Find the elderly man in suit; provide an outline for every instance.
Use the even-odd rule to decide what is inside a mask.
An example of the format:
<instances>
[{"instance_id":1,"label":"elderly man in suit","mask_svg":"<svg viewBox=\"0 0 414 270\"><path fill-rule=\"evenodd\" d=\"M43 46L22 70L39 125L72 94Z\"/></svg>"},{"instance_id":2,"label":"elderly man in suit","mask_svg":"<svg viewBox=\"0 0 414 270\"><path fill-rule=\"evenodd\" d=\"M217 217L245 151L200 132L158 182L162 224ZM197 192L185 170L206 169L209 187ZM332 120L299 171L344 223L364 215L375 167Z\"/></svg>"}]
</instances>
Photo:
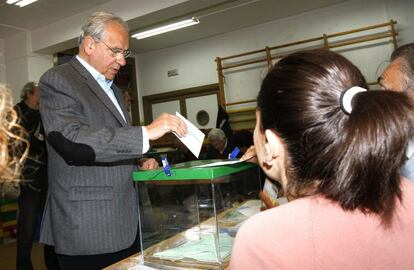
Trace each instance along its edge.
<instances>
[{"instance_id":1,"label":"elderly man in suit","mask_svg":"<svg viewBox=\"0 0 414 270\"><path fill-rule=\"evenodd\" d=\"M130 54L129 45L128 27L122 19L109 13L97 12L90 16L82 28L80 39L79 54L68 63L53 68L45 73L40 80L40 110L46 133L49 158L48 168L49 182L49 190L42 225L41 242L55 247L61 269L100 269L139 251L138 214L138 193L131 179L132 172L136 169L137 159L149 149L149 141L157 139L169 132L174 132L182 137L188 132L185 123L175 116L165 113L146 127L133 127L123 102L121 92L112 82L120 67L126 64L125 58Z\"/></svg>"},{"instance_id":2,"label":"elderly man in suit","mask_svg":"<svg viewBox=\"0 0 414 270\"><path fill-rule=\"evenodd\" d=\"M391 62L378 79L378 82L382 88L406 93L409 97L414 97L414 43L409 43L398 48L391 54ZM406 161L401 169L401 174L409 179L414 181L414 141L411 141L407 150L407 159Z\"/></svg>"}]
</instances>

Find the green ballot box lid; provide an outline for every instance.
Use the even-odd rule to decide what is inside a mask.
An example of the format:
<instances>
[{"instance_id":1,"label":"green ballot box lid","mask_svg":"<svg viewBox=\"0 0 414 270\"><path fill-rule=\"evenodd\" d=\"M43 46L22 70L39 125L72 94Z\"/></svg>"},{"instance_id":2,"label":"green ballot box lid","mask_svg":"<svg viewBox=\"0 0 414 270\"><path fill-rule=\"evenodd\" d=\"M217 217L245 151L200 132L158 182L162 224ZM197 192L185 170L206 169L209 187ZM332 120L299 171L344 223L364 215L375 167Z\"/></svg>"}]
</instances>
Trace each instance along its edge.
<instances>
[{"instance_id":1,"label":"green ballot box lid","mask_svg":"<svg viewBox=\"0 0 414 270\"><path fill-rule=\"evenodd\" d=\"M137 171L133 173L133 180L141 182L160 181L186 181L191 180L195 181L212 180L219 178L252 168L257 167L257 165L246 162L242 162L231 164L198 168L195 166L208 165L228 160L216 160L199 160L186 162L170 165L170 170L171 176L167 175L162 167L156 170Z\"/></svg>"}]
</instances>

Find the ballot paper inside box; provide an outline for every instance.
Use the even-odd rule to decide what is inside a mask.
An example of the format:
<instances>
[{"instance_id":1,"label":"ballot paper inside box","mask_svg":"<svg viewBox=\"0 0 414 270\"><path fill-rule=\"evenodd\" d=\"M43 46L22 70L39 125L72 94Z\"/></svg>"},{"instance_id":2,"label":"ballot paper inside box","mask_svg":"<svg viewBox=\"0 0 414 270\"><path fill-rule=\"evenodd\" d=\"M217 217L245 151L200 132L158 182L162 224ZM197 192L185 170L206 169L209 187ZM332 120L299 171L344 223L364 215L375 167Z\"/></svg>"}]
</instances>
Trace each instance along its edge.
<instances>
[{"instance_id":1,"label":"ballot paper inside box","mask_svg":"<svg viewBox=\"0 0 414 270\"><path fill-rule=\"evenodd\" d=\"M260 179L259 168L255 165L246 162L219 166L195 168L200 165L220 161L218 160L202 160L182 163L171 166L170 171L172 176L167 176L162 169L150 171L139 171L133 173L133 179L137 182L140 193L139 207L140 223L142 261L146 265L164 269L174 269L178 267L198 269L223 269L229 264L234 237L241 224L250 216L260 211L261 203L258 199L258 194L260 190Z\"/></svg>"}]
</instances>

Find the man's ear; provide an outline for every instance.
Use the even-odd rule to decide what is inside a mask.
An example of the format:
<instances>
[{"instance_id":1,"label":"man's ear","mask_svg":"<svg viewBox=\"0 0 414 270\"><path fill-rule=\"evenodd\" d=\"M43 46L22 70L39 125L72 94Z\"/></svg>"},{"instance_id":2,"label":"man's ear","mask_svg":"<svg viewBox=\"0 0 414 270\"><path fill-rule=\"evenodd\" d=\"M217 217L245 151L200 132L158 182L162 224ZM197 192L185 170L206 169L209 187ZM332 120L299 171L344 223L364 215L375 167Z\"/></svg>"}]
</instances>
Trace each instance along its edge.
<instances>
[{"instance_id":1,"label":"man's ear","mask_svg":"<svg viewBox=\"0 0 414 270\"><path fill-rule=\"evenodd\" d=\"M92 38L88 36L87 38L86 36L83 42L83 45L85 53L88 55L90 55L95 47L95 43L93 39L94 38Z\"/></svg>"},{"instance_id":2,"label":"man's ear","mask_svg":"<svg viewBox=\"0 0 414 270\"><path fill-rule=\"evenodd\" d=\"M276 160L280 153L282 145L281 141L279 137L273 130L269 129L265 130L265 140L266 138L265 147L265 155L264 162L270 165Z\"/></svg>"}]
</instances>

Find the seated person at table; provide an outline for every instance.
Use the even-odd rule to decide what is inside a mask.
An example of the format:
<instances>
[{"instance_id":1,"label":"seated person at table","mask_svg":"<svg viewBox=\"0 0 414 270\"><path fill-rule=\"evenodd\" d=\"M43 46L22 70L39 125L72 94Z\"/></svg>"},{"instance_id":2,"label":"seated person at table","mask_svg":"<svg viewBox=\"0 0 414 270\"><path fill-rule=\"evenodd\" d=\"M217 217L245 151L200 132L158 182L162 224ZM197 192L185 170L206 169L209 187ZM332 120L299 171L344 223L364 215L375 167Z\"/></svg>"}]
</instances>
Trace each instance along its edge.
<instances>
[{"instance_id":1,"label":"seated person at table","mask_svg":"<svg viewBox=\"0 0 414 270\"><path fill-rule=\"evenodd\" d=\"M227 159L229 158L229 154L233 151L234 147L235 147L231 140L228 139L223 131L223 130L216 128L212 128L208 134L207 138L209 142L209 147L207 151L206 159ZM238 157L242 155L240 154L239 153Z\"/></svg>"},{"instance_id":2,"label":"seated person at table","mask_svg":"<svg viewBox=\"0 0 414 270\"><path fill-rule=\"evenodd\" d=\"M281 206L261 212L245 222L237 234L230 264L230 269L402 269L414 269L414 258L412 254L414 247L414 183L401 176L399 170L405 159L405 150L409 142L414 136L414 110L412 102L405 94L389 91L366 91L367 84L361 73L351 62L335 52L324 50L314 50L295 53L281 59L267 75L262 84L257 100L257 121L254 133L254 144L260 166L270 178L280 180L290 202Z\"/></svg>"}]
</instances>

